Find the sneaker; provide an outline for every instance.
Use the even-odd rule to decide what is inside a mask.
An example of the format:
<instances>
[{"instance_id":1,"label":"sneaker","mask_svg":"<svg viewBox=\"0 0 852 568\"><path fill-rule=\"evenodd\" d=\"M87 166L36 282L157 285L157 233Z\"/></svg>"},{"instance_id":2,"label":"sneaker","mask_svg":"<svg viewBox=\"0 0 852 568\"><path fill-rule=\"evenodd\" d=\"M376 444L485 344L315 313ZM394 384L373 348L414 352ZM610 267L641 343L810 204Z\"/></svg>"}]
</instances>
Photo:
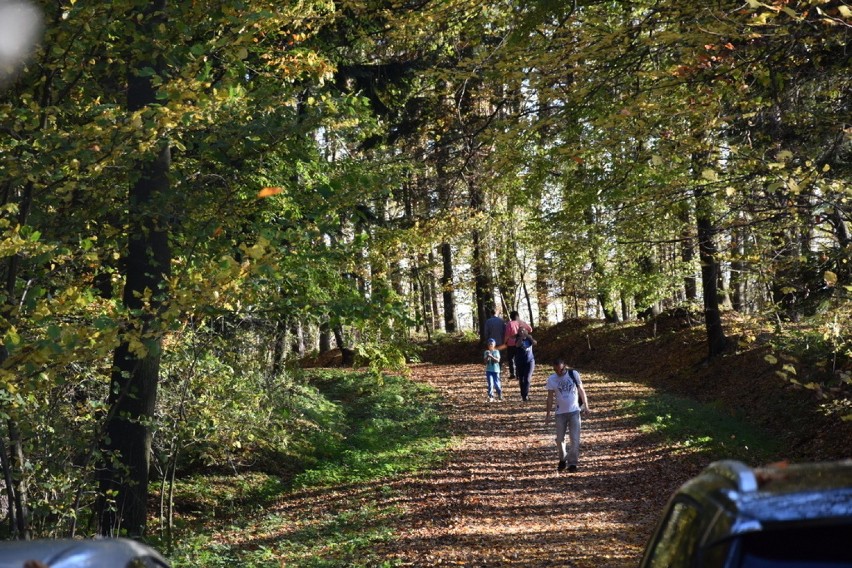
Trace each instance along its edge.
<instances>
[{"instance_id":1,"label":"sneaker","mask_svg":"<svg viewBox=\"0 0 852 568\"><path fill-rule=\"evenodd\" d=\"M493 403L495 399L493 397L489 397L488 400L489 403Z\"/></svg>"},{"instance_id":2,"label":"sneaker","mask_svg":"<svg viewBox=\"0 0 852 568\"><path fill-rule=\"evenodd\" d=\"M558 462L557 470L560 472L564 470L565 470L567 464L565 460L562 460Z\"/></svg>"},{"instance_id":3,"label":"sneaker","mask_svg":"<svg viewBox=\"0 0 852 568\"><path fill-rule=\"evenodd\" d=\"M577 471L578 466L573 464L569 466L568 467L568 471L571 473L573 473Z\"/></svg>"},{"instance_id":4,"label":"sneaker","mask_svg":"<svg viewBox=\"0 0 852 568\"><path fill-rule=\"evenodd\" d=\"M497 400L499 401L497 402L503 402L503 398L502 395L499 395Z\"/></svg>"}]
</instances>

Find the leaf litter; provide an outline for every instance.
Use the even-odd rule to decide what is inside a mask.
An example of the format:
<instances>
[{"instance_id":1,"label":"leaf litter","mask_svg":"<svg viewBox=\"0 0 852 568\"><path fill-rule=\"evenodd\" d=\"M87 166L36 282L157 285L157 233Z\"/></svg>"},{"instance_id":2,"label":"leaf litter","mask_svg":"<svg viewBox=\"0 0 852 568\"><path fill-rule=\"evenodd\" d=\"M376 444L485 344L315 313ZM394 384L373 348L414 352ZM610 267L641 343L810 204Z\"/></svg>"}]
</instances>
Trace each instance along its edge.
<instances>
[{"instance_id":1,"label":"leaf litter","mask_svg":"<svg viewBox=\"0 0 852 568\"><path fill-rule=\"evenodd\" d=\"M504 403L488 403L481 365L441 365L423 364L412 367L414 380L425 382L444 394L453 429L459 440L442 467L408 476L394 483L404 512L397 525L398 538L384 545L383 556L404 566L523 566L624 567L637 565L645 543L670 492L704 466L695 455L671 452L656 435L641 432L621 407L622 399L646 396L651 389L592 373L583 374L592 410L583 421L580 466L576 473L558 472L553 423L544 426L545 381L550 367L540 366L535 374L530 401L521 402L517 385L504 381Z\"/></svg>"}]
</instances>

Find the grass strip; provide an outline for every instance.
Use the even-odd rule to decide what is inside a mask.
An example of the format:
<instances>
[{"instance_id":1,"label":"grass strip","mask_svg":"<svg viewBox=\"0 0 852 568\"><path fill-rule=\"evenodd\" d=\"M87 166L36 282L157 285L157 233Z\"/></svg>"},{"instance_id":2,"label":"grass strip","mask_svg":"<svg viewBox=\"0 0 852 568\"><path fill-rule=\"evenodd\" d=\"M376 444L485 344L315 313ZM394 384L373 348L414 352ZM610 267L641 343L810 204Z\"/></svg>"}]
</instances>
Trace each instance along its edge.
<instances>
[{"instance_id":1,"label":"grass strip","mask_svg":"<svg viewBox=\"0 0 852 568\"><path fill-rule=\"evenodd\" d=\"M193 566L207 568L231 566L254 567L282 566L318 568L336 566L392 566L381 554L382 544L393 539L393 529L402 512L393 504L395 491L390 484L394 476L434 466L444 458L451 441L447 420L439 410L439 397L432 389L399 376L377 378L353 372L324 370L312 372L307 381L330 403L322 416L312 416L318 427L302 446L312 451L303 456L304 467L293 467L298 473L286 482L258 471L225 476L197 476L180 484L186 502L220 504L184 526L170 557L174 567ZM307 507L286 507L288 495L309 495Z\"/></svg>"},{"instance_id":2,"label":"grass strip","mask_svg":"<svg viewBox=\"0 0 852 568\"><path fill-rule=\"evenodd\" d=\"M656 394L624 403L624 408L640 421L640 431L655 433L662 436L675 450L687 453L701 453L711 460L736 459L754 465L769 461L780 452L780 443L775 437L731 415L714 404L704 404L694 400L663 393Z\"/></svg>"}]
</instances>

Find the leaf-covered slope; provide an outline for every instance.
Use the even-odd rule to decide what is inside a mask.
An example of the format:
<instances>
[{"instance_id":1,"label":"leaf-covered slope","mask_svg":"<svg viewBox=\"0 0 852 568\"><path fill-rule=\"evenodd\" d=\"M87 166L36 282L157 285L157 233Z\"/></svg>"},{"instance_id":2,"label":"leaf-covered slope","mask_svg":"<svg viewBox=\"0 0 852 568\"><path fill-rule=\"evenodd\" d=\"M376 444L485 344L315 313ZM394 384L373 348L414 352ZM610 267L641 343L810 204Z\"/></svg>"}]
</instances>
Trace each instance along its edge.
<instances>
[{"instance_id":1,"label":"leaf-covered slope","mask_svg":"<svg viewBox=\"0 0 852 568\"><path fill-rule=\"evenodd\" d=\"M702 322L690 322L685 318L662 315L655 323L606 324L588 320L569 320L533 333L537 340L536 359L539 366L547 366L556 355L566 356L570 364L582 370L622 376L674 394L717 405L735 417L743 419L780 437L786 447L784 458L794 461L812 461L852 457L852 422L843 422L838 415L829 416L824 408L824 400L813 392L790 383L777 375L781 364L770 364L765 357L770 354L769 335L743 331L741 335L757 335L756 340L749 343L737 340L738 322L726 321L732 343L725 354L710 361L706 360L706 339ZM420 357L435 362L478 361L479 347L470 343L443 342L426 348ZM800 362L800 375L816 374L817 370L803 368Z\"/></svg>"}]
</instances>

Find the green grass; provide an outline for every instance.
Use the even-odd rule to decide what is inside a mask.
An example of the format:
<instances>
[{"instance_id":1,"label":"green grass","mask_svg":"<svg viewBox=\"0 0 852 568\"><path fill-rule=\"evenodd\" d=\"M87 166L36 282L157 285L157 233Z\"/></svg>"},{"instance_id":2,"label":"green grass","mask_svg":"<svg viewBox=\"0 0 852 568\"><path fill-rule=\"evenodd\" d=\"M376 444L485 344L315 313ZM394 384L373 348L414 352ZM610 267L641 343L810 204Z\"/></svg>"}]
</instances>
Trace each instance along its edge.
<instances>
[{"instance_id":1,"label":"green grass","mask_svg":"<svg viewBox=\"0 0 852 568\"><path fill-rule=\"evenodd\" d=\"M768 433L761 431L753 426L726 413L716 405L703 404L689 399L661 393L626 403L624 407L640 421L642 431L655 433L662 436L671 446L679 451L703 453L710 459L737 459L753 465L772 459L781 449L778 441Z\"/></svg>"},{"instance_id":2,"label":"green grass","mask_svg":"<svg viewBox=\"0 0 852 568\"><path fill-rule=\"evenodd\" d=\"M431 467L443 459L451 441L446 418L438 411L439 398L434 391L396 376L377 378L352 372L323 370L310 374L307 384L325 398L324 410L308 417L313 425L299 445L307 454L291 458L302 463L293 465L294 476L286 481L262 472L195 476L178 484L184 511L178 519L176 546L169 556L175 568L187 566L206 567L240 566L249 568L286 565L291 567L390 566L376 550L379 544L393 539L393 527L401 512L389 504L395 492L385 481L403 473ZM335 496L336 505L323 508L320 513L275 508L288 492L300 490L320 491L316 499L322 500L324 492ZM340 492L355 486L350 503L340 503Z\"/></svg>"}]
</instances>

